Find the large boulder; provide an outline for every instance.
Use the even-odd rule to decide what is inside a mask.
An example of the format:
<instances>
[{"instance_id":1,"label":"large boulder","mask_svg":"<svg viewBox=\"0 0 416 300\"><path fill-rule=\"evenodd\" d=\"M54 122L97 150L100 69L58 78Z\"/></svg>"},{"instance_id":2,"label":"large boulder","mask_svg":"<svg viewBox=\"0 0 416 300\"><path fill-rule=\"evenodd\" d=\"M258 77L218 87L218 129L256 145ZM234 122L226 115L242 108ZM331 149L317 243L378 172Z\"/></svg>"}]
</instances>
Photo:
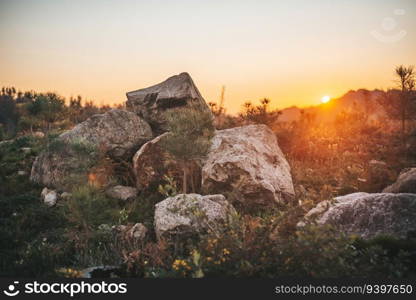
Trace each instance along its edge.
<instances>
[{"instance_id":1,"label":"large boulder","mask_svg":"<svg viewBox=\"0 0 416 300\"><path fill-rule=\"evenodd\" d=\"M98 114L77 125L72 129L62 134L54 141L36 158L33 164L31 174L31 180L49 187L54 187L59 189L63 189L74 180L89 173L95 162L98 156L109 156L113 158L129 158L144 143L152 138L152 131L148 123L134 113L116 109L114 109L103 114Z\"/></svg>"},{"instance_id":2,"label":"large boulder","mask_svg":"<svg viewBox=\"0 0 416 300\"><path fill-rule=\"evenodd\" d=\"M181 239L205 233L210 230L219 231L231 221L234 214L236 214L235 209L228 202L223 195L208 195L204 196L197 194L181 194L166 199L156 204L154 221L156 234L158 239L163 238L167 240L171 240L177 238Z\"/></svg>"},{"instance_id":3,"label":"large boulder","mask_svg":"<svg viewBox=\"0 0 416 300\"><path fill-rule=\"evenodd\" d=\"M387 187L382 191L385 193L416 193L416 168L409 168L411 169L406 169L401 172L396 182L391 185Z\"/></svg>"},{"instance_id":4,"label":"large boulder","mask_svg":"<svg viewBox=\"0 0 416 300\"><path fill-rule=\"evenodd\" d=\"M173 76L162 82L153 86L126 93L128 99L126 103L127 109L136 113L148 122L152 127L156 133L161 133L167 131L166 120L165 122L164 113L166 110L189 106L197 107L207 111L211 111L188 73L181 73L181 74Z\"/></svg>"},{"instance_id":5,"label":"large boulder","mask_svg":"<svg viewBox=\"0 0 416 300\"><path fill-rule=\"evenodd\" d=\"M100 148L114 158L119 158L132 155L140 146L153 137L151 128L147 122L133 113L123 110L113 109L103 114L98 114L94 115L85 121L77 125L72 129L60 135L60 139L64 141L71 142L83 140L87 141L95 146Z\"/></svg>"},{"instance_id":6,"label":"large boulder","mask_svg":"<svg viewBox=\"0 0 416 300\"><path fill-rule=\"evenodd\" d=\"M325 201L320 203L305 216L305 220L297 224L302 227L306 223L315 222L320 225L330 225L336 228L341 232L348 234L353 234L358 235L364 238L371 238L381 234L394 236L404 238L415 235L416 231L416 194L404 193L395 194L391 193L366 193L360 192L337 197L330 201Z\"/></svg>"},{"instance_id":7,"label":"large boulder","mask_svg":"<svg viewBox=\"0 0 416 300\"><path fill-rule=\"evenodd\" d=\"M181 182L183 174L180 164L164 149L162 143L164 137L169 133L165 133L146 143L137 151L133 158L133 168L136 179L136 187L141 190L160 184L164 177L167 176L173 179L176 183L179 190L181 187ZM199 166L195 163L190 163L190 169L193 175L191 179L194 183L190 185L195 187L195 189L199 189L201 185L201 171Z\"/></svg>"},{"instance_id":8,"label":"large boulder","mask_svg":"<svg viewBox=\"0 0 416 300\"><path fill-rule=\"evenodd\" d=\"M202 169L202 188L205 193L223 193L234 192L238 202L243 206L260 208L291 200L294 196L294 189L289 165L279 147L274 133L265 125L251 125L218 131L213 139L210 151Z\"/></svg>"}]
</instances>

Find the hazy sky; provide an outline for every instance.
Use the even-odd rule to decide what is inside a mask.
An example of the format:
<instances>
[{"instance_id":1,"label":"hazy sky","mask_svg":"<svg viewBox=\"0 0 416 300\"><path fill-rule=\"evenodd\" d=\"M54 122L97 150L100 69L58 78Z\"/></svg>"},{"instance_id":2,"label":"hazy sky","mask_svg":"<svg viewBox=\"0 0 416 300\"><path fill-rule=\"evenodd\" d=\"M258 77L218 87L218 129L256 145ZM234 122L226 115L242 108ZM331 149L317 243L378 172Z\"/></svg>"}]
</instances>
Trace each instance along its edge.
<instances>
[{"instance_id":1,"label":"hazy sky","mask_svg":"<svg viewBox=\"0 0 416 300\"><path fill-rule=\"evenodd\" d=\"M416 64L416 0L354 0L226 1L189 1L67 0L0 0L0 85L13 86L23 90L55 91L67 97L80 94L99 103L119 103L125 101L125 92L157 83L172 75L185 71L189 72L207 101L218 101L222 85L226 86L225 101L229 112L237 112L245 101L268 97L276 107L317 104L324 95L339 96L351 89L364 88L387 88L394 85L394 67L399 64Z\"/></svg>"}]
</instances>

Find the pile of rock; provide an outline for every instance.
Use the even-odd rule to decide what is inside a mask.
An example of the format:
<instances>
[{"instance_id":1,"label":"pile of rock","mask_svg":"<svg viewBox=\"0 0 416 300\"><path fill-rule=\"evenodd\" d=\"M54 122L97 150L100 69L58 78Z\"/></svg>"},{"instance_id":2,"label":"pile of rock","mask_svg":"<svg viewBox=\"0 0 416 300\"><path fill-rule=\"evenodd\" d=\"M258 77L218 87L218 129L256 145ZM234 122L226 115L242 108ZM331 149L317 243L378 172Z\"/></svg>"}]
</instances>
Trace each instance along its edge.
<instances>
[{"instance_id":1,"label":"pile of rock","mask_svg":"<svg viewBox=\"0 0 416 300\"><path fill-rule=\"evenodd\" d=\"M96 115L59 136L57 146L48 148L37 157L32 167L31 179L47 187L42 192L42 199L49 206L55 205L58 199L70 199L70 194L57 192L66 190L66 182L76 175L90 175L92 168L89 163L99 156L131 160L136 180L136 187L116 186L107 186L106 194L110 197L125 201L135 198L138 193L160 182L163 175L169 175L179 182L181 175L179 166L160 145L168 129L164 115L165 111L188 107L208 111L210 110L188 73L181 73L153 86L127 93L127 111L115 109L103 114ZM192 168L201 191L207 195L183 194L168 198L157 204L155 210L155 231L158 238L169 239L220 230L231 221L237 207L245 206L263 208L274 206L278 203L291 201L295 196L290 167L281 150L273 132L266 125L251 125L216 131L207 158ZM312 222L322 225L329 224L348 234L357 234L366 238L381 234L391 234L402 237L413 235L416 229L416 167L402 173L394 184L377 194L355 193L323 202L309 212L299 226ZM384 162L370 161L369 166L370 177L375 180L386 177L388 169ZM124 235L144 240L147 230L143 224L138 223L130 228L118 228ZM75 148L88 148L93 150L81 155ZM95 170L94 175L99 176L103 172Z\"/></svg>"},{"instance_id":2,"label":"pile of rock","mask_svg":"<svg viewBox=\"0 0 416 300\"><path fill-rule=\"evenodd\" d=\"M58 140L62 147L52 147L38 155L32 167L31 180L57 190L43 189L42 198L47 205L52 206L61 198L58 191L67 189L66 182L84 167L81 175L102 176L103 171L93 169L88 162L98 156L107 156L118 159L131 157L136 180L136 187L116 186L108 186L106 192L107 196L124 201L135 198L139 192L159 183L163 175L168 175L180 182L181 174L179 165L161 146L161 141L166 134L167 128L164 113L168 110L189 107L206 111L211 111L188 73L181 73L153 86L127 93L127 110L112 110L104 114L95 115L59 136ZM168 198L156 205L155 214L155 231L158 238L167 238L197 234L211 230L219 230L228 223L235 210L222 194L238 193L234 200L244 205L264 207L291 200L295 195L289 165L279 147L275 136L271 130L264 125L249 125L215 132L208 158L200 164L194 164L193 170L197 188L209 195L189 194ZM91 154L81 155L71 148L73 143L92 148ZM147 230L136 224L134 228L123 230L141 238Z\"/></svg>"}]
</instances>

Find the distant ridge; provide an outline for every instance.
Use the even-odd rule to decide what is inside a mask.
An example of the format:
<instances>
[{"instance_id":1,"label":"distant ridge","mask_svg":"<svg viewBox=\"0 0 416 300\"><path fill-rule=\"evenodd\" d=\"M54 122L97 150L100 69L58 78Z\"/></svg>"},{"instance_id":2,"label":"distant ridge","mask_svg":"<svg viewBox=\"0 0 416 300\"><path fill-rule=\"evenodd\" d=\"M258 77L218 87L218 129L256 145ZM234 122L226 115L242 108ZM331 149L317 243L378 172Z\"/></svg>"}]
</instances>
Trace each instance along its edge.
<instances>
[{"instance_id":1,"label":"distant ridge","mask_svg":"<svg viewBox=\"0 0 416 300\"><path fill-rule=\"evenodd\" d=\"M372 119L379 119L384 117L385 113L383 108L380 104L378 100L387 93L378 89L370 91L365 89L360 89L358 90L351 90L339 98L333 98L330 102L304 108L300 108L296 106L292 106L281 110L281 114L278 120L280 122L287 122L298 121L303 113L306 114L315 114L318 121L329 122L335 120L338 114L344 111L352 111L366 113Z\"/></svg>"}]
</instances>

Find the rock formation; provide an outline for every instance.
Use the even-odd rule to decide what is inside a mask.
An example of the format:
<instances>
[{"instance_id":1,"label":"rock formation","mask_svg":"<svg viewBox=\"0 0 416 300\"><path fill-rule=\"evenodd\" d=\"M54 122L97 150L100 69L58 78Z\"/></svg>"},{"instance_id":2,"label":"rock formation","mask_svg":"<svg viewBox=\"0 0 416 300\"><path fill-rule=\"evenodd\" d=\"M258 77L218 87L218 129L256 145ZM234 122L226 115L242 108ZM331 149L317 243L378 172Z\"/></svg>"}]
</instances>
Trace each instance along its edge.
<instances>
[{"instance_id":1,"label":"rock formation","mask_svg":"<svg viewBox=\"0 0 416 300\"><path fill-rule=\"evenodd\" d=\"M401 172L396 182L389 186L384 189L383 192L388 193L416 193L416 168L409 168L411 169L406 169Z\"/></svg>"},{"instance_id":2,"label":"rock formation","mask_svg":"<svg viewBox=\"0 0 416 300\"><path fill-rule=\"evenodd\" d=\"M152 138L152 132L149 124L132 112L114 109L106 113L95 115L66 132L62 134L43 151L35 160L32 167L31 176L31 180L46 186L61 189L81 175L85 175L92 166L99 155L108 155L114 158L129 157L144 143Z\"/></svg>"},{"instance_id":3,"label":"rock formation","mask_svg":"<svg viewBox=\"0 0 416 300\"><path fill-rule=\"evenodd\" d=\"M180 194L174 197L170 197L156 204L155 215L155 231L158 239L163 238L170 240L178 237L183 238L196 235L201 234L210 230L221 230L231 219L232 215L236 213L232 205L230 205L223 195L210 195L202 196L198 194Z\"/></svg>"},{"instance_id":4,"label":"rock formation","mask_svg":"<svg viewBox=\"0 0 416 300\"><path fill-rule=\"evenodd\" d=\"M116 185L111 187L106 190L106 195L110 197L111 198L119 200L126 201L136 197L138 193L138 191L136 188L127 186Z\"/></svg>"},{"instance_id":5,"label":"rock formation","mask_svg":"<svg viewBox=\"0 0 416 300\"><path fill-rule=\"evenodd\" d=\"M328 224L333 226L343 233L350 234L355 234L365 238L371 238L381 234L386 235L392 235L403 238L416 235L416 220L414 216L416 215L416 194L404 193L395 194L391 193L375 193L373 194L360 192L334 198L333 201L325 201L320 203L305 216L306 222L307 223L313 220L320 225ZM306 223L302 222L297 225L301 226Z\"/></svg>"},{"instance_id":6,"label":"rock formation","mask_svg":"<svg viewBox=\"0 0 416 300\"><path fill-rule=\"evenodd\" d=\"M173 76L162 82L153 86L126 93L128 99L126 103L127 109L136 113L150 124L156 133L161 133L167 131L166 122L164 118L164 112L167 110L188 106L192 106L209 111L211 111L188 73L181 73L181 74Z\"/></svg>"},{"instance_id":7,"label":"rock formation","mask_svg":"<svg viewBox=\"0 0 416 300\"><path fill-rule=\"evenodd\" d=\"M265 125L250 125L217 131L212 141L212 146L202 169L202 188L205 193L218 193L237 192L239 197L235 199L245 206L266 206L289 200L294 197L294 190L289 165L279 147L274 133Z\"/></svg>"}]
</instances>

